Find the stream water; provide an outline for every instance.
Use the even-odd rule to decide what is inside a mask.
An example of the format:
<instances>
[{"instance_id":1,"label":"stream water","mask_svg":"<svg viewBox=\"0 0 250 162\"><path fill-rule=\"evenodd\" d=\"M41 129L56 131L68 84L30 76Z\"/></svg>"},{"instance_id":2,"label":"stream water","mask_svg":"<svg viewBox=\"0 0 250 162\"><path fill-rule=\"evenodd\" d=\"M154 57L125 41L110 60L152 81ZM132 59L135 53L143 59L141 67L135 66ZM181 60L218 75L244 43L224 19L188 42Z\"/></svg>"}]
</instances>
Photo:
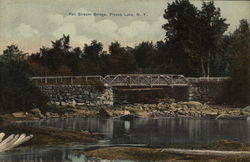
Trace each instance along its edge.
<instances>
[{"instance_id":1,"label":"stream water","mask_svg":"<svg viewBox=\"0 0 250 162\"><path fill-rule=\"evenodd\" d=\"M250 120L222 120L179 118L140 119L135 119L130 121L126 121L118 119L81 118L69 118L65 119L52 119L27 122L29 121L22 122L20 123L32 126L44 126L67 129L68 130L87 130L91 132L97 132L105 134L104 140L100 140L98 144L92 145L84 145L64 146L56 147L30 148L17 148L6 152L0 153L0 161L8 161L12 162L19 161L30 161L34 162L53 161L71 161L75 162L92 160L82 155L77 155L73 150L80 150L87 147L113 145L145 145L150 144L154 145L175 144L186 144L209 143L223 139L233 140L250 144ZM98 160L102 162L106 160Z\"/></svg>"}]
</instances>

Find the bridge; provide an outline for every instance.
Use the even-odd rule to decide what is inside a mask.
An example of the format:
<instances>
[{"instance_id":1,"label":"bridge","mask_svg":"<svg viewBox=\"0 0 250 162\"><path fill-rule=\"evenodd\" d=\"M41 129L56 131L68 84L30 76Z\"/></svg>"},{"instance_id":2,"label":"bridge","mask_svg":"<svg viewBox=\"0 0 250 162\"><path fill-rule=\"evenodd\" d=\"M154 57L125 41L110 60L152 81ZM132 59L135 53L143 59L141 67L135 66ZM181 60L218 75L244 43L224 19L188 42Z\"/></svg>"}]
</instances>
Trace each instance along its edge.
<instances>
[{"instance_id":1,"label":"bridge","mask_svg":"<svg viewBox=\"0 0 250 162\"><path fill-rule=\"evenodd\" d=\"M114 75L98 76L100 75L92 76L58 76L36 77L32 77L31 79L34 83L39 85L44 84L61 84L82 85L90 85L96 83L101 83L108 86L113 87L161 87L168 86L173 87L178 86L189 86L191 83L203 81L209 81L209 82L213 81L218 82L229 78L227 77L213 77L205 78L207 77L191 78L187 78L182 75L174 74L117 74L119 75Z\"/></svg>"}]
</instances>

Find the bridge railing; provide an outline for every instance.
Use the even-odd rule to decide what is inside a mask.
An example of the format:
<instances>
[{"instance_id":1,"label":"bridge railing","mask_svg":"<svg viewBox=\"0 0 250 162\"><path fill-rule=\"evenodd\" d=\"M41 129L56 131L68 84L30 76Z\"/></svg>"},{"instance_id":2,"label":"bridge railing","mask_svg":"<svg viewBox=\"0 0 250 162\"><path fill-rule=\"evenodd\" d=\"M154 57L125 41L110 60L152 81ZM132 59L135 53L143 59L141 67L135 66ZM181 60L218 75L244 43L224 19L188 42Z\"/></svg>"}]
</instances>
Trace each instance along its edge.
<instances>
[{"instance_id":1,"label":"bridge railing","mask_svg":"<svg viewBox=\"0 0 250 162\"><path fill-rule=\"evenodd\" d=\"M191 83L200 82L204 81L204 82L208 81L211 82L212 81L217 82L224 81L229 79L229 77L187 77L186 79Z\"/></svg>"},{"instance_id":2,"label":"bridge railing","mask_svg":"<svg viewBox=\"0 0 250 162\"><path fill-rule=\"evenodd\" d=\"M37 77L32 77L31 79L34 83L39 85L44 84L42 85L51 84L57 84L86 85L95 83L99 83L110 86L146 86L150 87L157 86L187 86L193 83L204 81L213 81L217 82L221 81L226 80L229 78L227 77L198 77L200 78L189 77L187 78L182 75L164 74L117 74L119 75L115 75L99 76L100 75L94 76L59 76Z\"/></svg>"},{"instance_id":3,"label":"bridge railing","mask_svg":"<svg viewBox=\"0 0 250 162\"><path fill-rule=\"evenodd\" d=\"M39 85L40 84L72 84L72 85L77 84L87 84L93 82L101 82L101 80L102 76L49 76L45 77L32 77L31 79L34 83Z\"/></svg>"}]
</instances>

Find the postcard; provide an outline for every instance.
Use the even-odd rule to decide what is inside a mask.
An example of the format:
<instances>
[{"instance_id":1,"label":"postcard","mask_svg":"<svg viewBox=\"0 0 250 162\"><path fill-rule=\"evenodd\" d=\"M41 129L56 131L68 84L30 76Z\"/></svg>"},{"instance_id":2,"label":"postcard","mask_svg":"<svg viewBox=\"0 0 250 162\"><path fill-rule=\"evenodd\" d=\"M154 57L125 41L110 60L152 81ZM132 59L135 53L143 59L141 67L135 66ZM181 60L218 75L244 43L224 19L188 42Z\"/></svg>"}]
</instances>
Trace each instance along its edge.
<instances>
[{"instance_id":1,"label":"postcard","mask_svg":"<svg viewBox=\"0 0 250 162\"><path fill-rule=\"evenodd\" d=\"M0 161L14 162L19 161L41 162L52 161L165 161L250 161L250 89L249 82L250 44L250 2L246 0L107 0L0 0Z\"/></svg>"}]
</instances>

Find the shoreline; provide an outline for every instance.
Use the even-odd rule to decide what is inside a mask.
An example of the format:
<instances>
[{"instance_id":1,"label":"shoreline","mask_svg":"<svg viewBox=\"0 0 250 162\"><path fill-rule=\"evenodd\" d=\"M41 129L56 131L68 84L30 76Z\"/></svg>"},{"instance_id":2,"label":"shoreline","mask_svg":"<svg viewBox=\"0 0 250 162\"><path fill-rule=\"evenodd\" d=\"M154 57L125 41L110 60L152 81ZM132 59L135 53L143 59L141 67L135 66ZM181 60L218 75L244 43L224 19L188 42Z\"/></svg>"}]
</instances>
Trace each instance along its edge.
<instances>
[{"instance_id":1,"label":"shoreline","mask_svg":"<svg viewBox=\"0 0 250 162\"><path fill-rule=\"evenodd\" d=\"M159 161L171 160L176 161L180 160L202 161L211 161L225 162L231 160L242 161L250 159L250 147L238 142L233 141L221 140L223 141L218 141L211 144L203 144L197 145L199 144L189 146L190 147L185 147L185 145L175 147L171 146L159 147L141 147L123 146L119 146L103 147L91 149L87 149L83 151L79 151L78 153L83 154L90 158L97 159L120 160L142 160Z\"/></svg>"},{"instance_id":2,"label":"shoreline","mask_svg":"<svg viewBox=\"0 0 250 162\"><path fill-rule=\"evenodd\" d=\"M0 115L3 120L11 121L28 120L37 120L55 118L62 118L85 117L110 118L120 118L129 119L134 117L137 118L157 118L176 117L195 118L218 119L246 119L250 118L250 111L245 111L239 107L231 107L223 105L209 105L203 104L199 102L193 101L187 102L178 102L166 103L162 102L157 104L133 104L110 106L62 106L50 105L49 107L40 109L38 108L32 109L28 111L21 111L12 113L8 113Z\"/></svg>"},{"instance_id":3,"label":"shoreline","mask_svg":"<svg viewBox=\"0 0 250 162\"><path fill-rule=\"evenodd\" d=\"M31 147L50 146L55 146L71 144L76 143L86 144L97 143L99 138L100 138L104 135L97 133L93 133L77 131L72 131L55 128L44 127L40 127L26 126L19 124L3 123L5 124L0 125L1 131L3 131L7 136L11 134L21 134L25 133L27 135L31 135L32 133L33 137L33 138L19 146L22 147Z\"/></svg>"}]
</instances>

